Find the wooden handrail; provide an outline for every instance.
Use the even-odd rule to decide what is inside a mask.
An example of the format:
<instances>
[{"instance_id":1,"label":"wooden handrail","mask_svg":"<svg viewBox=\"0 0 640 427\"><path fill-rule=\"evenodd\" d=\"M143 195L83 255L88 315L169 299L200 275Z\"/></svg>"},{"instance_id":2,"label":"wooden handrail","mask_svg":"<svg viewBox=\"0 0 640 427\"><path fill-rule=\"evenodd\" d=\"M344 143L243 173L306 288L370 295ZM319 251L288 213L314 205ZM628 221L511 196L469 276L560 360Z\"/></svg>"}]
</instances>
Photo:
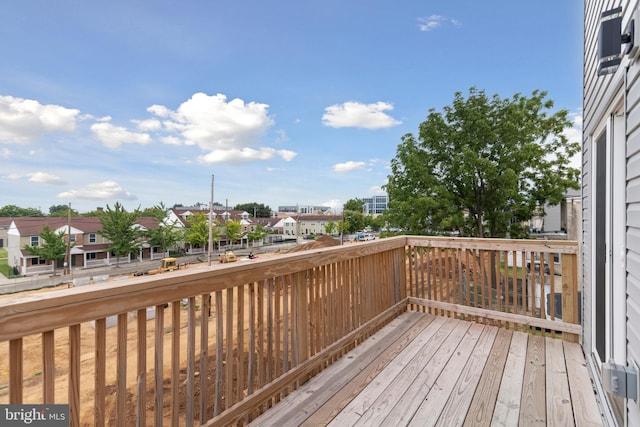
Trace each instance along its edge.
<instances>
[{"instance_id":1,"label":"wooden handrail","mask_svg":"<svg viewBox=\"0 0 640 427\"><path fill-rule=\"evenodd\" d=\"M127 394L133 395L135 417L146 418L146 402L154 402L156 425L169 416L173 423L198 419L200 424L215 425L222 420L249 420L407 308L466 318L516 329L541 328L574 340L579 339L577 260L577 242L413 236L398 237L261 258L250 262L194 267L173 272L0 299L0 343L8 342L8 393L0 394L0 404L24 402L25 377L24 351L31 335L41 341L42 373L39 378L43 403L66 401L71 405L71 425L80 425L80 412L94 413L94 425L101 425L112 410L121 424L128 413ZM544 303L535 300L547 292L562 294L562 323L552 303L548 314ZM90 359L95 392L89 403L79 387L88 381L81 370ZM58 336L69 338L69 353L64 359L53 358ZM91 343L82 341L81 329L90 323L95 332ZM171 396L170 408L163 414L163 396ZM67 394L54 395L60 383L65 383ZM552 262L545 274L546 259L557 258L560 268ZM80 353L88 346L94 348L90 355ZM127 360L130 349L136 352L136 358ZM113 360L115 369L107 369L108 360ZM55 372L60 368L67 373L63 378ZM154 354L152 364L146 353Z\"/></svg>"}]
</instances>

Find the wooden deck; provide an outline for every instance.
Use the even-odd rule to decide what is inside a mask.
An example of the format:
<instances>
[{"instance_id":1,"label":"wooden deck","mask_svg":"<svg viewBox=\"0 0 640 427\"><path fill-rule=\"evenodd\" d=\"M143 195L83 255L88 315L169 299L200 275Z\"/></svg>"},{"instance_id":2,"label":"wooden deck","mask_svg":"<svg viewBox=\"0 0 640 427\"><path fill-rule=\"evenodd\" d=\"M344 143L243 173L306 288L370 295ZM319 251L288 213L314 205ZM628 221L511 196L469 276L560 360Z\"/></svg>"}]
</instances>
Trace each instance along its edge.
<instances>
[{"instance_id":1,"label":"wooden deck","mask_svg":"<svg viewBox=\"0 0 640 427\"><path fill-rule=\"evenodd\" d=\"M369 339L282 400L253 422L251 426L415 426L443 425L448 426L512 426L521 425L580 426L603 425L581 347L577 344L506 329L417 312L407 312L394 320Z\"/></svg>"}]
</instances>

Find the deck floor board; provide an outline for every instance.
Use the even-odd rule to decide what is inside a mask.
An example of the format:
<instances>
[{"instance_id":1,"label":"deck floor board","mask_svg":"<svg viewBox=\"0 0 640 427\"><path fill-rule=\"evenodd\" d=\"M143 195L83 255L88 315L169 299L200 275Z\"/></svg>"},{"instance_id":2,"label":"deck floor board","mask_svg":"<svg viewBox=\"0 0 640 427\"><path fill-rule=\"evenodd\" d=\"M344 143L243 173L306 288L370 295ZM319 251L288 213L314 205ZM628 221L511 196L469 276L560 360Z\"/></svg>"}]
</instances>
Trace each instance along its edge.
<instances>
[{"instance_id":1,"label":"deck floor board","mask_svg":"<svg viewBox=\"0 0 640 427\"><path fill-rule=\"evenodd\" d=\"M579 344L510 331L493 326L416 312L406 312L368 340L282 400L253 422L251 426L320 426L350 426L467 425L471 426L512 425L602 425L582 350Z\"/></svg>"}]
</instances>

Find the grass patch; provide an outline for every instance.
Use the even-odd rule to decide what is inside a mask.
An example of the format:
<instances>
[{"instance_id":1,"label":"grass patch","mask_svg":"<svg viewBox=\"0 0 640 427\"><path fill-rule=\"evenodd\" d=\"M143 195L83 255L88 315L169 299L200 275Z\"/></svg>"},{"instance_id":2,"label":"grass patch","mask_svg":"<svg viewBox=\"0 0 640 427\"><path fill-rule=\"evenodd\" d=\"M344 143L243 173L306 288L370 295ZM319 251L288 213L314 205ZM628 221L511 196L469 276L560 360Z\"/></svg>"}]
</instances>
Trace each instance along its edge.
<instances>
[{"instance_id":1,"label":"grass patch","mask_svg":"<svg viewBox=\"0 0 640 427\"><path fill-rule=\"evenodd\" d=\"M13 266L8 264L8 252L6 248L0 248L0 273L4 275L5 277L9 278L20 277L20 275L13 275Z\"/></svg>"}]
</instances>

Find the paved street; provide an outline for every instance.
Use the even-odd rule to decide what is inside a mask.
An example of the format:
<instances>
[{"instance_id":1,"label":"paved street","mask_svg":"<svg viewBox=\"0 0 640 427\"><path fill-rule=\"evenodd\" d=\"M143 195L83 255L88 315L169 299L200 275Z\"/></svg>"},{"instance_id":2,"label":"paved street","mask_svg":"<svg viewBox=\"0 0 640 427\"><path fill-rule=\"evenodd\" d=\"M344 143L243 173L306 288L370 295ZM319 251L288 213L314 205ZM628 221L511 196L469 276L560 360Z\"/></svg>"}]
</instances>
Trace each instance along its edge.
<instances>
[{"instance_id":1,"label":"paved street","mask_svg":"<svg viewBox=\"0 0 640 427\"><path fill-rule=\"evenodd\" d=\"M36 275L9 279L0 273L0 295L5 294L10 294L24 291L56 286L67 283L73 283L74 279L85 278L86 281L92 278L104 278L112 276L127 275L139 272L143 272L160 266L160 260L155 260L151 261L135 261L128 264L121 264L118 268L114 265L83 269L81 268L74 268L70 274L62 275L62 269L58 269L55 277L49 274L45 275ZM254 254L276 252L282 250L286 250L296 245L296 243L289 244L281 244L270 246L265 246L253 250ZM208 261L207 253L203 254L187 256L179 258L179 264L194 264ZM233 250L240 257L246 257L250 251L249 249ZM213 262L217 263L217 259L218 251L213 253Z\"/></svg>"}]
</instances>

